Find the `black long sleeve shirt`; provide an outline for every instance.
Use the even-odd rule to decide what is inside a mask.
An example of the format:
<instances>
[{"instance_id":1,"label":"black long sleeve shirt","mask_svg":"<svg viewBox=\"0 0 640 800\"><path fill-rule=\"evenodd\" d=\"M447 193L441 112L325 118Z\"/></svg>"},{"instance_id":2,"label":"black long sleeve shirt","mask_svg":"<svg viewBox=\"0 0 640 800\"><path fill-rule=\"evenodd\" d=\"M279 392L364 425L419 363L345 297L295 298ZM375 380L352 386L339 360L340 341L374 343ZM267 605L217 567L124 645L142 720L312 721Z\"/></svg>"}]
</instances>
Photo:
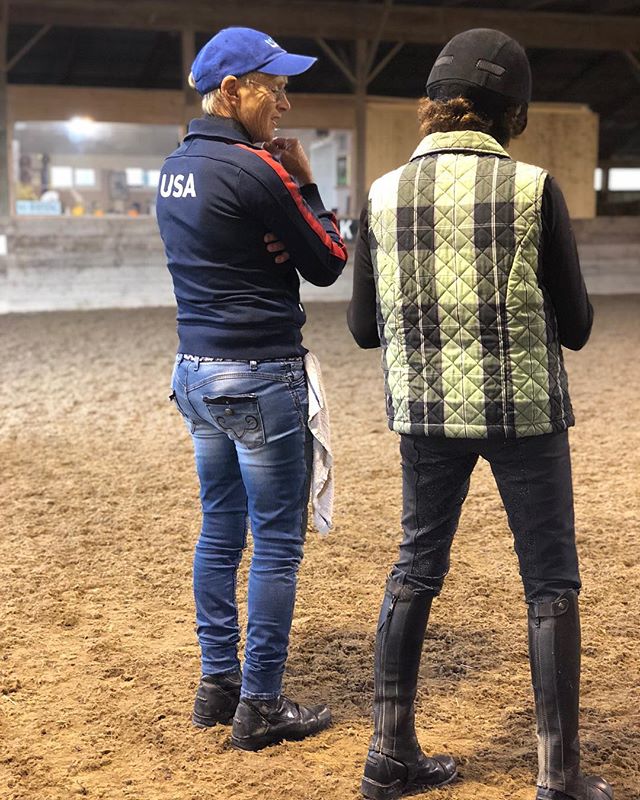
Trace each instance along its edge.
<instances>
[{"instance_id":1,"label":"black long sleeve shirt","mask_svg":"<svg viewBox=\"0 0 640 800\"><path fill-rule=\"evenodd\" d=\"M579 350L585 345L591 332L593 312L581 271L576 245L565 200L557 182L549 175L544 184L541 209L542 219L538 274L539 282L546 290L554 308L557 320L560 344L572 350ZM353 286L352 298L348 310L348 323L350 331L359 346L366 349L380 346L376 315L376 291L371 254L368 237L368 205L366 203L361 215L354 261Z\"/></svg>"}]
</instances>

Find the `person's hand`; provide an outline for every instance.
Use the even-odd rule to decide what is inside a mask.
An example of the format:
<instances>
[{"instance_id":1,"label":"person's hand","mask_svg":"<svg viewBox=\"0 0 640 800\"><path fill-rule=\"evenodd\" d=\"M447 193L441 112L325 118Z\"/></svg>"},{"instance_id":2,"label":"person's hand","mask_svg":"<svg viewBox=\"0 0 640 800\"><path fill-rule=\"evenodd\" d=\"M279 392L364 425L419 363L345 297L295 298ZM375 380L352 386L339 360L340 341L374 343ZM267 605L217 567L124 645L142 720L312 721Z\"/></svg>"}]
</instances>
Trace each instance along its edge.
<instances>
[{"instance_id":1,"label":"person's hand","mask_svg":"<svg viewBox=\"0 0 640 800\"><path fill-rule=\"evenodd\" d=\"M285 244L281 241L278 238L274 233L267 233L264 237L264 241L267 246L266 248L269 253L273 254L277 254L274 259L275 263L279 264L284 263L289 260L290 256L285 248Z\"/></svg>"},{"instance_id":2,"label":"person's hand","mask_svg":"<svg viewBox=\"0 0 640 800\"><path fill-rule=\"evenodd\" d=\"M277 158L284 167L298 182L301 186L313 182L313 178L310 164L306 154L299 140L295 138L276 137L270 142L265 145L265 149Z\"/></svg>"}]
</instances>

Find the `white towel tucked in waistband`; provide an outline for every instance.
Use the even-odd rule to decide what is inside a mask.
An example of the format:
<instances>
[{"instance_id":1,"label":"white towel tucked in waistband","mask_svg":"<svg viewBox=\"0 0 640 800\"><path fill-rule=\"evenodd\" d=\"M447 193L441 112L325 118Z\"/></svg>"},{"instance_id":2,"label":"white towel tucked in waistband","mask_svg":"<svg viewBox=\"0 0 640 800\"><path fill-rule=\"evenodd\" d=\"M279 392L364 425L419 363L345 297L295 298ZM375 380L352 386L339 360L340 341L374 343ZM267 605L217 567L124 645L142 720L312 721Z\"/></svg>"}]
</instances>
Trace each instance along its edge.
<instances>
[{"instance_id":1,"label":"white towel tucked in waistband","mask_svg":"<svg viewBox=\"0 0 640 800\"><path fill-rule=\"evenodd\" d=\"M308 390L309 406L308 425L313 437L313 460L311 490L311 496L314 524L319 533L326 534L331 529L334 497L333 482L333 458L331 449L329 413L326 400L319 360L311 353L306 354L304 361Z\"/></svg>"}]
</instances>

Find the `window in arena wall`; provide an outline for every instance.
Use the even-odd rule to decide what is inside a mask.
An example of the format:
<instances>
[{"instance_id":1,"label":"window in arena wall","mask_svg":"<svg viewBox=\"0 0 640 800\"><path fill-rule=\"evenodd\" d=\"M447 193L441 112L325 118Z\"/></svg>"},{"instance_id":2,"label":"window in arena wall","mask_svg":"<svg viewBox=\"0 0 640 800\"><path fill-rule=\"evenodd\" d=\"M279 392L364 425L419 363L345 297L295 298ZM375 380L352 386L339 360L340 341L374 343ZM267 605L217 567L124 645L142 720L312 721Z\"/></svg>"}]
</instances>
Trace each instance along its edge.
<instances>
[{"instance_id":1,"label":"window in arena wall","mask_svg":"<svg viewBox=\"0 0 640 800\"><path fill-rule=\"evenodd\" d=\"M140 187L144 185L145 181L144 174L144 170L138 167L127 167L125 171L126 175L126 180L127 186L134 187Z\"/></svg>"},{"instance_id":2,"label":"window in arena wall","mask_svg":"<svg viewBox=\"0 0 640 800\"><path fill-rule=\"evenodd\" d=\"M609 185L608 187L610 191L631 192L640 192L640 168L611 168L609 171Z\"/></svg>"},{"instance_id":3,"label":"window in arena wall","mask_svg":"<svg viewBox=\"0 0 640 800\"><path fill-rule=\"evenodd\" d=\"M14 124L13 164L15 180L16 214L89 216L122 215L136 216L153 214L160 171L164 158L179 145L182 133L178 125L144 125L125 123L105 123L85 117L75 117L69 120L34 122L19 121Z\"/></svg>"},{"instance_id":4,"label":"window in arena wall","mask_svg":"<svg viewBox=\"0 0 640 800\"><path fill-rule=\"evenodd\" d=\"M59 165L57 166L53 166L50 171L50 182L51 188L58 189L73 188L73 167Z\"/></svg>"},{"instance_id":5,"label":"window in arena wall","mask_svg":"<svg viewBox=\"0 0 640 800\"><path fill-rule=\"evenodd\" d=\"M74 185L77 187L91 188L96 187L96 170L92 168L74 168Z\"/></svg>"},{"instance_id":6,"label":"window in arena wall","mask_svg":"<svg viewBox=\"0 0 640 800\"><path fill-rule=\"evenodd\" d=\"M597 192L602 191L603 187L603 170L600 168L596 168L594 172L594 190Z\"/></svg>"}]
</instances>

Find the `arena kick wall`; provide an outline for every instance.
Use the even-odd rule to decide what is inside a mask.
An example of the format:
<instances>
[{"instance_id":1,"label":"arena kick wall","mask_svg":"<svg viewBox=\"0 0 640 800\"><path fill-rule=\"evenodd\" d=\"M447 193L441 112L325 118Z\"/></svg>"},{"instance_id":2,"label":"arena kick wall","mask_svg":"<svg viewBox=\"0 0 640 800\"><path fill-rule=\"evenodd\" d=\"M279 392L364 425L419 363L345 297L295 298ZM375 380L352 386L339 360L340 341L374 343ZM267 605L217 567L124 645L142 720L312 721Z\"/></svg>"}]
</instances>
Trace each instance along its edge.
<instances>
[{"instance_id":1,"label":"arena kick wall","mask_svg":"<svg viewBox=\"0 0 640 800\"><path fill-rule=\"evenodd\" d=\"M164 263L164 254L154 218L104 218L90 219L22 217L0 222L0 313L102 308L125 308L149 306L170 306L174 303L169 275ZM640 231L637 218L605 217L591 220L575 220L574 226L588 288L594 294L640 293ZM305 283L302 288L303 300L346 300L350 298L352 272L349 265L335 286L319 289ZM356 222L342 222L344 232L353 240Z\"/></svg>"}]
</instances>

